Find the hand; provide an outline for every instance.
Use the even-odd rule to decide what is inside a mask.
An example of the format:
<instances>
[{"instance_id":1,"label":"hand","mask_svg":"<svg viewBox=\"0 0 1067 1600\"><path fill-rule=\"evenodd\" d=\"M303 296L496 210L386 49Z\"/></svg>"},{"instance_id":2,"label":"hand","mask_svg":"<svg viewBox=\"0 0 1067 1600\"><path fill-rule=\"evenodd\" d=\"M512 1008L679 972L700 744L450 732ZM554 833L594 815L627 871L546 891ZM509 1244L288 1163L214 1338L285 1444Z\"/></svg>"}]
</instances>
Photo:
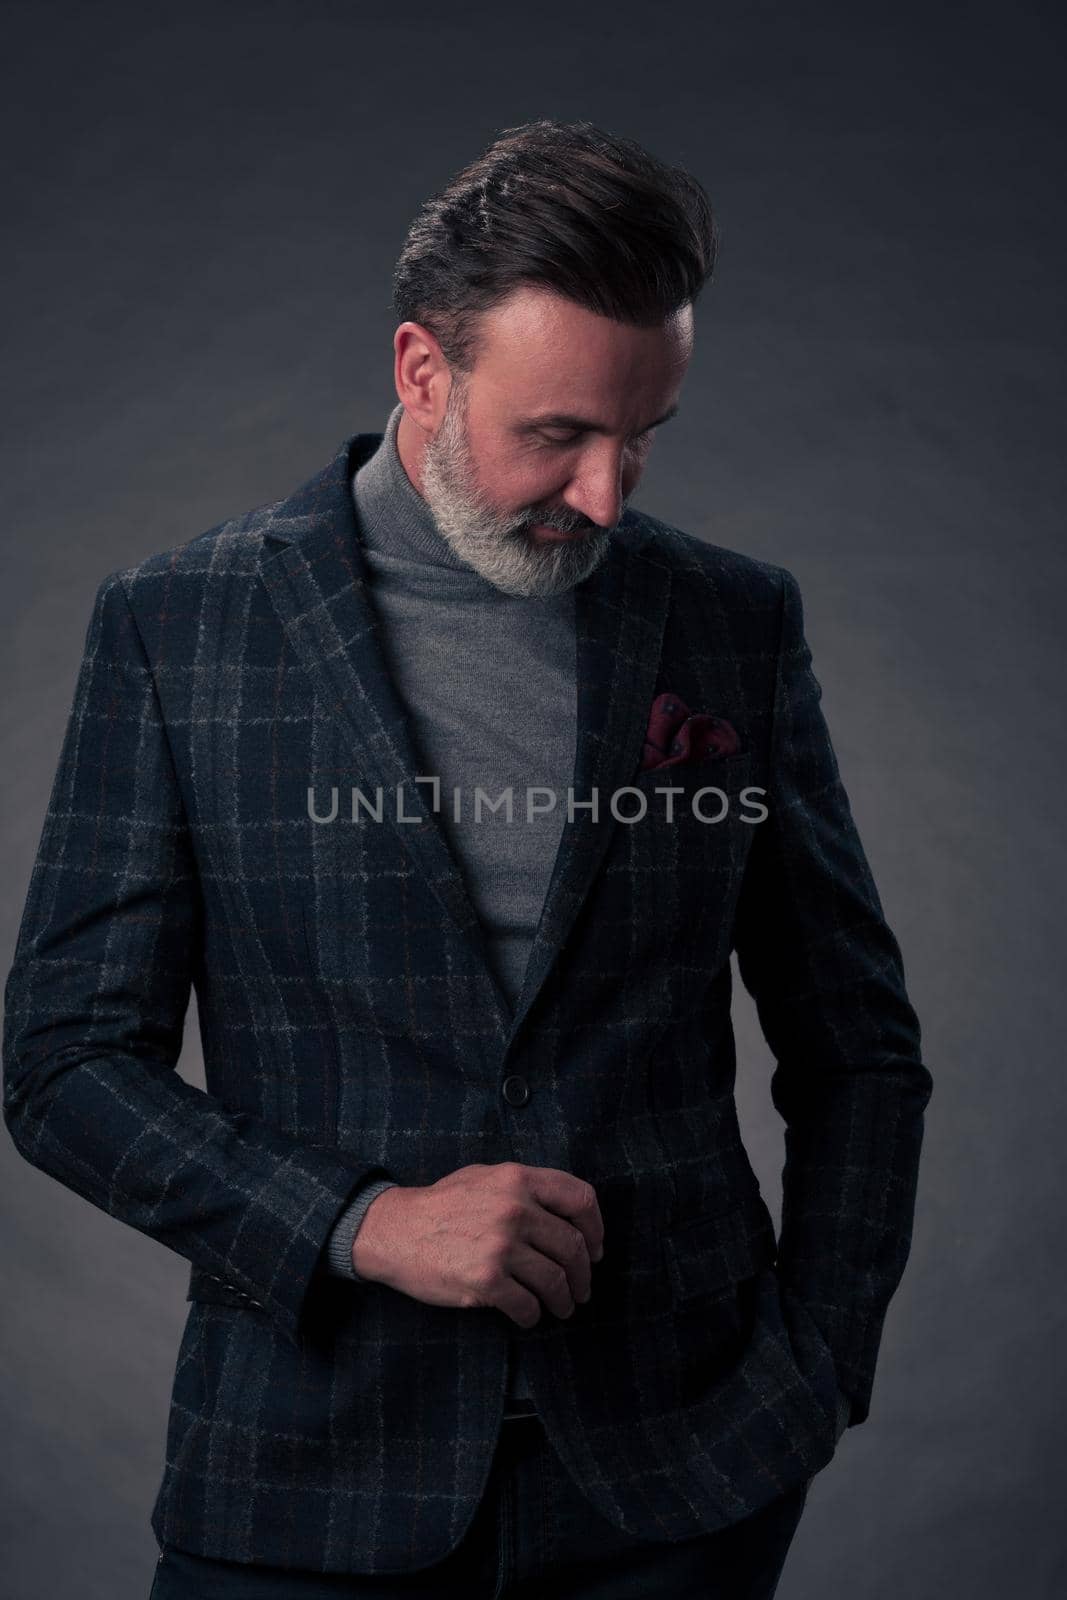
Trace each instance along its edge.
<instances>
[{"instance_id":1,"label":"hand","mask_svg":"<svg viewBox=\"0 0 1067 1600\"><path fill-rule=\"evenodd\" d=\"M353 1263L360 1277L382 1283L427 1304L463 1308L496 1307L525 1329L538 1323L542 1306L566 1319L591 1293L591 1260L598 1261L603 1253L603 1223L593 1185L559 1169L506 1162L465 1166L428 1186L393 1186L373 1199L357 1232L353 1248Z\"/></svg>"}]
</instances>

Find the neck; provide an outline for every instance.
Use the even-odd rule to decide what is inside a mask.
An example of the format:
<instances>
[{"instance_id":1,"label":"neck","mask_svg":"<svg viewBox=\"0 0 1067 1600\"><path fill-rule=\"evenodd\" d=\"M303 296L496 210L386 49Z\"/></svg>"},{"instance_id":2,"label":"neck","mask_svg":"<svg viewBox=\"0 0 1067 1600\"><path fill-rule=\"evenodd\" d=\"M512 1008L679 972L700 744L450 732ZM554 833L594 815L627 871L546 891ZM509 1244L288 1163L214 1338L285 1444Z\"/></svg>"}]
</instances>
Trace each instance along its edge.
<instances>
[{"instance_id":1,"label":"neck","mask_svg":"<svg viewBox=\"0 0 1067 1600\"><path fill-rule=\"evenodd\" d=\"M425 441L421 432L411 420L403 406L399 405L397 409L400 413L395 435L395 445L400 462L410 482L424 500L421 470Z\"/></svg>"},{"instance_id":2,"label":"neck","mask_svg":"<svg viewBox=\"0 0 1067 1600\"><path fill-rule=\"evenodd\" d=\"M354 475L352 490L360 525L362 542L367 548L385 555L468 572L473 570L456 555L438 530L429 507L410 477L398 447L398 431L405 414L402 404L398 403L390 414L380 446Z\"/></svg>"}]
</instances>

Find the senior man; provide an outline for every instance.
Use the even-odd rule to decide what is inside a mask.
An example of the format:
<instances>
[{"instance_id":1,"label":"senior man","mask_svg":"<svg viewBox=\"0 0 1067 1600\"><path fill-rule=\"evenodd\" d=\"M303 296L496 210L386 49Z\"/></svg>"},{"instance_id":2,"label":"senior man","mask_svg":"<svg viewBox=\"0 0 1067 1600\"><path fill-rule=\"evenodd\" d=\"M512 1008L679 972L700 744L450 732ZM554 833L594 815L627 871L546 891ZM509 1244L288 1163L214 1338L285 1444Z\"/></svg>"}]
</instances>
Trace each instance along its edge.
<instances>
[{"instance_id":1,"label":"senior man","mask_svg":"<svg viewBox=\"0 0 1067 1600\"><path fill-rule=\"evenodd\" d=\"M791 572L684 533L630 504L659 430L676 413L694 342L694 305L715 261L711 209L697 180L585 122L511 128L420 209L395 269L394 405L382 433L354 433L299 489L102 581L5 997L5 1121L26 1160L187 1259L192 1272L153 1526L161 1548L153 1596L497 1595L766 1597L773 1594L812 1479L868 1411L883 1321L909 1252L924 1109L931 1090L895 939L887 926L834 758ZM730 964L733 951L776 1059L771 1096L787 1127L781 1235L777 1237L736 1122ZM196 987L207 1092L175 1073L191 987Z\"/></svg>"}]
</instances>

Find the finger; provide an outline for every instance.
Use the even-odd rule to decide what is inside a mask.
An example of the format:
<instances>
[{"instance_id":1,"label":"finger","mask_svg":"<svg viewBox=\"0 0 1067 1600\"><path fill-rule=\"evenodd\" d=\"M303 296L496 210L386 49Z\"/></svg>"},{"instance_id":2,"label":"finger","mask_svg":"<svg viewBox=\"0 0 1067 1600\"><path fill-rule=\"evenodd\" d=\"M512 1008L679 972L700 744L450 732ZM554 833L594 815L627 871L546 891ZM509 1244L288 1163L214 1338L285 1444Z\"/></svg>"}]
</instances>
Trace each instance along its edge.
<instances>
[{"instance_id":1,"label":"finger","mask_svg":"<svg viewBox=\"0 0 1067 1600\"><path fill-rule=\"evenodd\" d=\"M589 1248L580 1229L551 1211L545 1211L543 1206L537 1206L523 1230L523 1243L530 1245L566 1272L571 1299L584 1305L592 1292L592 1267L589 1260Z\"/></svg>"},{"instance_id":2,"label":"finger","mask_svg":"<svg viewBox=\"0 0 1067 1600\"><path fill-rule=\"evenodd\" d=\"M535 1176L534 1194L539 1203L547 1209L570 1220L583 1233L590 1261L599 1261L603 1255L604 1226L595 1190L592 1185L560 1169L546 1168L529 1168Z\"/></svg>"},{"instance_id":3,"label":"finger","mask_svg":"<svg viewBox=\"0 0 1067 1600\"><path fill-rule=\"evenodd\" d=\"M585 1302L589 1297L589 1268L583 1238L580 1249L583 1266L562 1262L556 1253L560 1246L541 1248L534 1243L517 1245L510 1255L510 1270L513 1276L533 1290L545 1308L563 1320L572 1316L577 1301ZM573 1229L567 1229L572 1238L576 1236Z\"/></svg>"},{"instance_id":4,"label":"finger","mask_svg":"<svg viewBox=\"0 0 1067 1600\"><path fill-rule=\"evenodd\" d=\"M541 1303L536 1294L527 1289L512 1276L508 1276L494 1299L495 1306L522 1328L534 1327L540 1319L542 1310Z\"/></svg>"}]
</instances>

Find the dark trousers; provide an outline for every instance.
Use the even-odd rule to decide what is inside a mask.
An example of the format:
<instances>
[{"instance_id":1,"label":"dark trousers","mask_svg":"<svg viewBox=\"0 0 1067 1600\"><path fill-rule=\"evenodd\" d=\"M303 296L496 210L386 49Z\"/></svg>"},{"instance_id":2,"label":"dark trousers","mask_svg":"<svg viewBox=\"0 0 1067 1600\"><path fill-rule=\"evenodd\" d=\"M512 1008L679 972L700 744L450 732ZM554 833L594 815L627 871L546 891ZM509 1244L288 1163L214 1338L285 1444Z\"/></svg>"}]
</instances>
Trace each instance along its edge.
<instances>
[{"instance_id":1,"label":"dark trousers","mask_svg":"<svg viewBox=\"0 0 1067 1600\"><path fill-rule=\"evenodd\" d=\"M771 1600L803 1510L810 1479L738 1524L679 1543L640 1540L605 1521L573 1486L536 1415L504 1421L485 1496L460 1544L443 1560L413 1573L368 1576L318 1573L204 1558L167 1545L162 1548L149 1600L387 1600L418 1596L434 1600L540 1600L645 1600L656 1595L687 1600Z\"/></svg>"}]
</instances>

